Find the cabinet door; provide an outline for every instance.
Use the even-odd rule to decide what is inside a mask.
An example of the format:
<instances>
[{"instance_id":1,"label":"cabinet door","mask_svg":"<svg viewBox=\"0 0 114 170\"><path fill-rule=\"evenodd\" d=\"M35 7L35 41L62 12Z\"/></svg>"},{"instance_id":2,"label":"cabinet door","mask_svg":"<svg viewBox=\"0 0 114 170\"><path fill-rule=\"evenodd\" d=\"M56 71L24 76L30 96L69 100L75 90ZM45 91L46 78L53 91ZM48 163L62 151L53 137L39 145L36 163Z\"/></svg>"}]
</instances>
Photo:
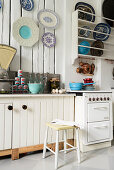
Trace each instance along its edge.
<instances>
[{"instance_id":1,"label":"cabinet door","mask_svg":"<svg viewBox=\"0 0 114 170\"><path fill-rule=\"evenodd\" d=\"M13 114L13 148L25 147L27 146L38 145L39 143L39 137L40 129L39 131L40 121L40 99L38 98L30 98L26 99L22 98L17 98L19 99L15 99L13 103L14 107ZM27 109L23 109L23 106L27 106Z\"/></svg>"},{"instance_id":2,"label":"cabinet door","mask_svg":"<svg viewBox=\"0 0 114 170\"><path fill-rule=\"evenodd\" d=\"M0 150L11 149L11 144L12 128L12 110L8 110L8 106L12 106L12 104L0 104Z\"/></svg>"}]
</instances>

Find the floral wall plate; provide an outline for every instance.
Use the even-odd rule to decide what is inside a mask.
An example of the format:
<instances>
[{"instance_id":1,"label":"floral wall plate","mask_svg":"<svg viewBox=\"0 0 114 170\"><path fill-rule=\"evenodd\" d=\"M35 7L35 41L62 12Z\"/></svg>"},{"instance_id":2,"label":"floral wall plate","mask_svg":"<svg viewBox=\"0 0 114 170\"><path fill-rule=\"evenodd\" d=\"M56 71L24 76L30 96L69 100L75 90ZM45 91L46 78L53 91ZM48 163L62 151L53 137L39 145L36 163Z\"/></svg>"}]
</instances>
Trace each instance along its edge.
<instances>
[{"instance_id":1,"label":"floral wall plate","mask_svg":"<svg viewBox=\"0 0 114 170\"><path fill-rule=\"evenodd\" d=\"M56 43L56 39L54 35L52 33L48 32L43 34L42 39L43 45L49 48L53 47Z\"/></svg>"},{"instance_id":2,"label":"floral wall plate","mask_svg":"<svg viewBox=\"0 0 114 170\"><path fill-rule=\"evenodd\" d=\"M23 8L24 9L28 11L31 11L34 7L34 1L32 0L20 0L20 3Z\"/></svg>"},{"instance_id":3,"label":"floral wall plate","mask_svg":"<svg viewBox=\"0 0 114 170\"><path fill-rule=\"evenodd\" d=\"M33 19L25 17L20 17L18 20L13 23L13 36L18 43L22 46L26 46L31 47L38 41L39 37L39 29L37 25L36 24Z\"/></svg>"},{"instance_id":4,"label":"floral wall plate","mask_svg":"<svg viewBox=\"0 0 114 170\"><path fill-rule=\"evenodd\" d=\"M44 9L46 10L40 10L38 13L37 17L39 22L43 27L47 28L56 29L59 24L59 18L57 14L53 11L48 9Z\"/></svg>"}]
</instances>

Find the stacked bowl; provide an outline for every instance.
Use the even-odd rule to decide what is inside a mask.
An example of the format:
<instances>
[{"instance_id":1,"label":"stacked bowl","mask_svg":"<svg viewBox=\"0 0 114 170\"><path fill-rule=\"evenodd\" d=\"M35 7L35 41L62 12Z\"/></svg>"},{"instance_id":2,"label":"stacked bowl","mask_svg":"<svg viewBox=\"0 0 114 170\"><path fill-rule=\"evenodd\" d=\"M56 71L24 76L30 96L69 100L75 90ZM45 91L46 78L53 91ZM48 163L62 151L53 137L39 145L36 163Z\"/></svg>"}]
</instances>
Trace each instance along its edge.
<instances>
[{"instance_id":1,"label":"stacked bowl","mask_svg":"<svg viewBox=\"0 0 114 170\"><path fill-rule=\"evenodd\" d=\"M72 91L78 90L82 90L83 84L84 83L69 83L69 86Z\"/></svg>"},{"instance_id":2,"label":"stacked bowl","mask_svg":"<svg viewBox=\"0 0 114 170\"><path fill-rule=\"evenodd\" d=\"M82 79L84 80L83 87L84 90L91 91L95 90L94 84L95 84L93 80L91 79L93 78L85 78L87 79Z\"/></svg>"}]
</instances>

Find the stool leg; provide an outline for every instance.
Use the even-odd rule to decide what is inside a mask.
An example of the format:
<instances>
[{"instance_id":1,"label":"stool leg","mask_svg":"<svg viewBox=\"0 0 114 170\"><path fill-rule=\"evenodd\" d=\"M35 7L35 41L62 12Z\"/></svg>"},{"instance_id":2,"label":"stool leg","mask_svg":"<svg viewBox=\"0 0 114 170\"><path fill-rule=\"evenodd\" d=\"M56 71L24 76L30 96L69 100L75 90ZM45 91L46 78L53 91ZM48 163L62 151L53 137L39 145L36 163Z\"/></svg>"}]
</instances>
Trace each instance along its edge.
<instances>
[{"instance_id":1,"label":"stool leg","mask_svg":"<svg viewBox=\"0 0 114 170\"><path fill-rule=\"evenodd\" d=\"M78 163L82 162L81 161L80 154L80 150L79 137L79 129L80 128L76 129L76 137L77 147L77 151Z\"/></svg>"},{"instance_id":2,"label":"stool leg","mask_svg":"<svg viewBox=\"0 0 114 170\"><path fill-rule=\"evenodd\" d=\"M55 169L59 168L58 167L58 160L59 146L59 131L56 131L56 140L55 153Z\"/></svg>"},{"instance_id":3,"label":"stool leg","mask_svg":"<svg viewBox=\"0 0 114 170\"><path fill-rule=\"evenodd\" d=\"M48 131L48 127L46 127L45 137L44 142L43 154L43 158L45 158L46 154L46 150L47 142Z\"/></svg>"},{"instance_id":4,"label":"stool leg","mask_svg":"<svg viewBox=\"0 0 114 170\"><path fill-rule=\"evenodd\" d=\"M68 131L64 130L64 153L66 154L67 153L66 148L67 150L66 146L67 138L67 132Z\"/></svg>"}]
</instances>

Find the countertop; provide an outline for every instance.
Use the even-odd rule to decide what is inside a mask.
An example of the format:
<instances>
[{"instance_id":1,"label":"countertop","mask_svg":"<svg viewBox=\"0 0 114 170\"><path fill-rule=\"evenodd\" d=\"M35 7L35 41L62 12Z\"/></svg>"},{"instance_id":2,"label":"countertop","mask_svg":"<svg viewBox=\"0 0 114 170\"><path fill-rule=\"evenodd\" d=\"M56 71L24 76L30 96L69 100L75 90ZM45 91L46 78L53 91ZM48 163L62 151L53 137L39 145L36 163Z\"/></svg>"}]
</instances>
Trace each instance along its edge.
<instances>
[{"instance_id":1,"label":"countertop","mask_svg":"<svg viewBox=\"0 0 114 170\"><path fill-rule=\"evenodd\" d=\"M65 93L67 94L0 94L0 98L2 98L9 97L7 98L14 97L65 97L70 96L68 97L72 96L76 96L76 94L74 93L69 94Z\"/></svg>"}]
</instances>

